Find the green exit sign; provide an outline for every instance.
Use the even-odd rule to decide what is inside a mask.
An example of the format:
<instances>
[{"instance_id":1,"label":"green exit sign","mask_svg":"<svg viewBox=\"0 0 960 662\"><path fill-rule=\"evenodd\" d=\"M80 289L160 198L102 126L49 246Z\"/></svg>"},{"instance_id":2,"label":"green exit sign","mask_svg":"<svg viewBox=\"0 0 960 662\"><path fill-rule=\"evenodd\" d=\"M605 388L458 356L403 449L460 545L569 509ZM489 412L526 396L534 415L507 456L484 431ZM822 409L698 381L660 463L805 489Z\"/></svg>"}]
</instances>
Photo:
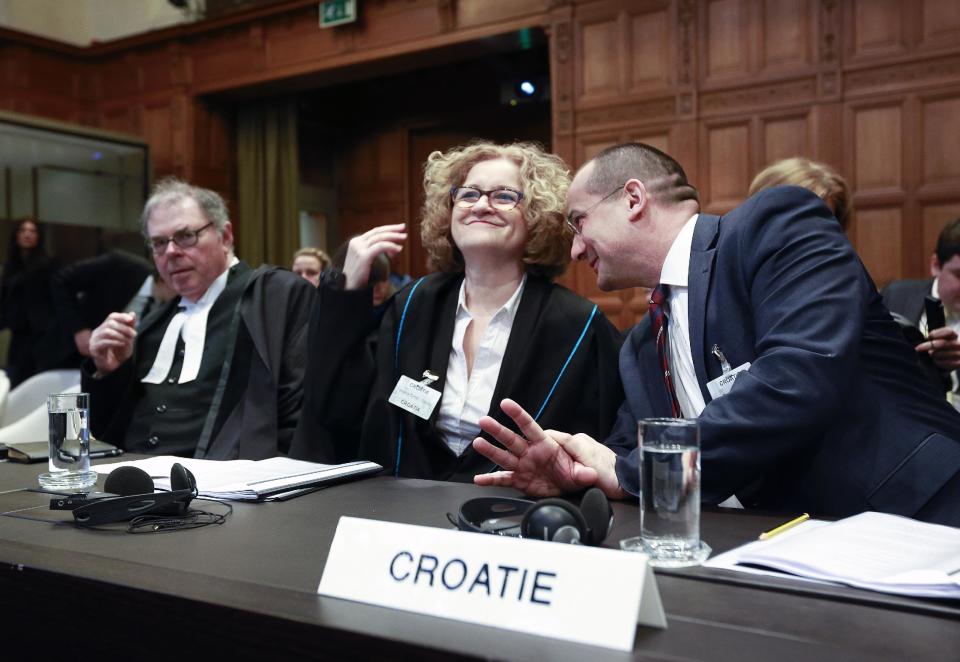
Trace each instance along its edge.
<instances>
[{"instance_id":1,"label":"green exit sign","mask_svg":"<svg viewBox=\"0 0 960 662\"><path fill-rule=\"evenodd\" d=\"M340 25L355 22L357 17L356 6L356 0L322 0L320 4L320 28L326 28Z\"/></svg>"}]
</instances>

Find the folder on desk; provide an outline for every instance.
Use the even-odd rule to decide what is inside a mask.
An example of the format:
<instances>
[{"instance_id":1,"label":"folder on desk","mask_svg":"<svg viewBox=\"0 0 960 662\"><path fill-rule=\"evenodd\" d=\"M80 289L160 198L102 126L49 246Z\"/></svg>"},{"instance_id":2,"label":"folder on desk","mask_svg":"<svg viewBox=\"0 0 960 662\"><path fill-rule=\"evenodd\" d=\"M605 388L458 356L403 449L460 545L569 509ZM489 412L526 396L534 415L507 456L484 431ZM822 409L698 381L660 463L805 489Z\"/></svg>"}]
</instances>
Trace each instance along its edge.
<instances>
[{"instance_id":1,"label":"folder on desk","mask_svg":"<svg viewBox=\"0 0 960 662\"><path fill-rule=\"evenodd\" d=\"M107 474L119 466L131 465L142 469L152 476L156 487L170 490L170 469L174 463L180 463L194 474L200 495L218 499L251 501L265 500L275 495L283 495L303 490L322 487L379 473L382 469L381 465L367 461L358 461L335 465L328 465L277 457L256 461L246 460L217 461L167 456L157 456L142 460L98 465L92 468L101 474Z\"/></svg>"},{"instance_id":2,"label":"folder on desk","mask_svg":"<svg viewBox=\"0 0 960 662\"><path fill-rule=\"evenodd\" d=\"M783 534L763 541L755 541L710 560L704 566L756 572L755 568L772 570L810 580L843 584L864 589L906 596L960 599L960 529L877 512L866 512L834 522L810 520Z\"/></svg>"}]
</instances>

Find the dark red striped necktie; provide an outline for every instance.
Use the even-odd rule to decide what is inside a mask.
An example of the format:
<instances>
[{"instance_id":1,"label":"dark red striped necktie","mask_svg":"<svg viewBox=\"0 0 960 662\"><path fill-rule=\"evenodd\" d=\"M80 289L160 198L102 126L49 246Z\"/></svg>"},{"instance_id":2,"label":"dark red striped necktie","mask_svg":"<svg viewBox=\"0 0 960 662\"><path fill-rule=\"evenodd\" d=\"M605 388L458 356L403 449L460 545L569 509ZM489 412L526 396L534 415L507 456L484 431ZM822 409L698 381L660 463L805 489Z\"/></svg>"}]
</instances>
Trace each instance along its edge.
<instances>
[{"instance_id":1,"label":"dark red striped necktie","mask_svg":"<svg viewBox=\"0 0 960 662\"><path fill-rule=\"evenodd\" d=\"M668 319L668 286L660 284L652 291L649 302L648 312L650 316L652 331L655 335L658 356L665 386L670 398L673 417L682 419L683 415L677 397L676 392L669 365L669 354L667 349L668 337L667 331Z\"/></svg>"}]
</instances>

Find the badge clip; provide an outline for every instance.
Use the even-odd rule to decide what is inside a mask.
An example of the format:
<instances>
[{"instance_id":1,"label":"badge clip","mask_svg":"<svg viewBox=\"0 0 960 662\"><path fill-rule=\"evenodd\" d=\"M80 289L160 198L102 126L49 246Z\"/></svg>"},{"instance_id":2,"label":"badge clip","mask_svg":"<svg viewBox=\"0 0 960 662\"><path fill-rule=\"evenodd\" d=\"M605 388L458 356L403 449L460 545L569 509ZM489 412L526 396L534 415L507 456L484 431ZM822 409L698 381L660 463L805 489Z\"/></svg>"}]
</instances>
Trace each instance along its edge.
<instances>
[{"instance_id":1,"label":"badge clip","mask_svg":"<svg viewBox=\"0 0 960 662\"><path fill-rule=\"evenodd\" d=\"M422 374L423 379L420 380L420 383L428 386L439 380L439 377L431 372L428 368Z\"/></svg>"},{"instance_id":2,"label":"badge clip","mask_svg":"<svg viewBox=\"0 0 960 662\"><path fill-rule=\"evenodd\" d=\"M731 371L731 367L725 356L722 351L718 344L714 344L710 352L719 360L721 367L722 372L725 374Z\"/></svg>"}]
</instances>

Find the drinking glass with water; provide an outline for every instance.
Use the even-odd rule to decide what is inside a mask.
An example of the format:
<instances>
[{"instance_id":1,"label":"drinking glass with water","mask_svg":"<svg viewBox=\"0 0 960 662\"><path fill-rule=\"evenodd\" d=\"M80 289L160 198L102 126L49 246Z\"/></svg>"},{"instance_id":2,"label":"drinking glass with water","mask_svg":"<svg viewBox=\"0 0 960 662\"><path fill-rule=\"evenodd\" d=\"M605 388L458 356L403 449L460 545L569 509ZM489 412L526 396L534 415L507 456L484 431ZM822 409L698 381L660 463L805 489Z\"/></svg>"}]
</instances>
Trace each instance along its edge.
<instances>
[{"instance_id":1,"label":"drinking glass with water","mask_svg":"<svg viewBox=\"0 0 960 662\"><path fill-rule=\"evenodd\" d=\"M641 536L621 541L621 549L645 552L650 558L650 564L659 567L680 567L699 564L708 557L711 549L700 540L699 531L700 507L700 466L699 427L697 421L692 419L643 419L638 426L638 439L640 458L640 504Z\"/></svg>"},{"instance_id":2,"label":"drinking glass with water","mask_svg":"<svg viewBox=\"0 0 960 662\"><path fill-rule=\"evenodd\" d=\"M89 428L89 394L83 393L68 393L48 395L48 472L39 475L39 485L48 490L86 492L96 484L97 474L90 469Z\"/></svg>"}]
</instances>

